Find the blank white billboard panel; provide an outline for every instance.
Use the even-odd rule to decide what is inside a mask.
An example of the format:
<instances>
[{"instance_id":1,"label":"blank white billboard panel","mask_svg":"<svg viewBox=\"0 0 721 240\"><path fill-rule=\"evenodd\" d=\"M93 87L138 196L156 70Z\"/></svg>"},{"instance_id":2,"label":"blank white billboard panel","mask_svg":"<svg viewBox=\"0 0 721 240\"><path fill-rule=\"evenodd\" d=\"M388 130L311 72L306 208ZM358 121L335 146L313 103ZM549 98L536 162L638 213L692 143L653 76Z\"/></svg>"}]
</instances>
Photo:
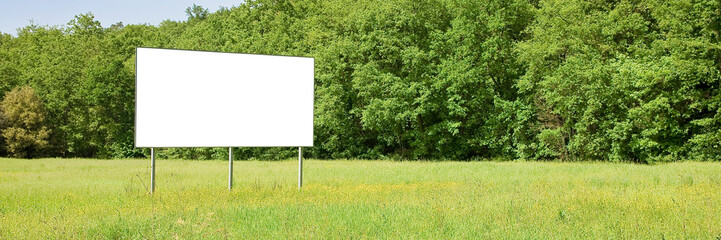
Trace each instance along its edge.
<instances>
[{"instance_id":1,"label":"blank white billboard panel","mask_svg":"<svg viewBox=\"0 0 721 240\"><path fill-rule=\"evenodd\" d=\"M137 48L136 63L136 96L135 147L226 147L313 146L313 114L314 58L225 53L147 48Z\"/></svg>"}]
</instances>

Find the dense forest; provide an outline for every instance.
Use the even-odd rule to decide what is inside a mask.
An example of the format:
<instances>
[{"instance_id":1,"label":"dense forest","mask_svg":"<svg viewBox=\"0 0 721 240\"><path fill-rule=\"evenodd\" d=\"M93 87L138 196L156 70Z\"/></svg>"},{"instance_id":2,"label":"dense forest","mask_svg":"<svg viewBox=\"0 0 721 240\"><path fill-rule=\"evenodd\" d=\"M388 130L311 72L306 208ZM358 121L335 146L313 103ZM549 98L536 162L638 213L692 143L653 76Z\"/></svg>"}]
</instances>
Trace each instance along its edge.
<instances>
[{"instance_id":1,"label":"dense forest","mask_svg":"<svg viewBox=\"0 0 721 240\"><path fill-rule=\"evenodd\" d=\"M294 0L257 0L212 12L198 5L187 8L187 21L165 21L156 26L115 24L104 28L91 13L77 15L64 26L29 25L18 30L17 35L0 35L0 156L125 158L148 156L148 149L134 149L135 47L150 47L313 57L315 61L315 146L304 151L307 157L326 159L350 158L383 159L473 160L477 159L580 160L624 161L645 163L684 160L721 161L721 41L721 0L638 1L598 0ZM160 157L194 159L227 158L227 148L172 148L159 150ZM295 148L237 148L233 154L239 159L286 159L297 153Z\"/></svg>"}]
</instances>

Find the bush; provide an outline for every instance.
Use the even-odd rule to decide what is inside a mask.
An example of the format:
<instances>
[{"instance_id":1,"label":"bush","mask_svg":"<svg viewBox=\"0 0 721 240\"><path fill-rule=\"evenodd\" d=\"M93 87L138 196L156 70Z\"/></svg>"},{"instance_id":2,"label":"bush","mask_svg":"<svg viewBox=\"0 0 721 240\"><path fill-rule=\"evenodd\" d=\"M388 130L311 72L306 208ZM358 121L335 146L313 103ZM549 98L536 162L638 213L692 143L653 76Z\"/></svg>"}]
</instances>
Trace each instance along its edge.
<instances>
[{"instance_id":1,"label":"bush","mask_svg":"<svg viewBox=\"0 0 721 240\"><path fill-rule=\"evenodd\" d=\"M9 153L16 157L23 158L39 156L42 150L48 146L48 140L50 131L45 125L45 109L43 103L32 88L27 86L18 87L7 93L0 104L2 122L5 127L1 132L5 142L5 147Z\"/></svg>"},{"instance_id":2,"label":"bush","mask_svg":"<svg viewBox=\"0 0 721 240\"><path fill-rule=\"evenodd\" d=\"M540 144L538 155L542 158L558 158L565 161L567 157L565 140L559 127L554 129L545 129L541 130L538 136Z\"/></svg>"}]
</instances>

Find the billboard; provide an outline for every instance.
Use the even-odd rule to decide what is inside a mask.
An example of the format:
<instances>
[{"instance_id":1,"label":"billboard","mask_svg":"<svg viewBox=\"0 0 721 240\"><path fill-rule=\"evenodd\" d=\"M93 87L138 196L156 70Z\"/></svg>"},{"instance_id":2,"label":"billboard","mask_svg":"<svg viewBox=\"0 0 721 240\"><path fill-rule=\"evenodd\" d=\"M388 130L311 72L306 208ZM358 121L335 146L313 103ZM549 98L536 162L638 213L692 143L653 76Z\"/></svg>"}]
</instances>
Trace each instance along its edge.
<instances>
[{"instance_id":1,"label":"billboard","mask_svg":"<svg viewBox=\"0 0 721 240\"><path fill-rule=\"evenodd\" d=\"M283 146L304 147L313 145L314 62L314 58L210 52L151 48L136 48L136 101L135 124L135 147L262 147Z\"/></svg>"}]
</instances>

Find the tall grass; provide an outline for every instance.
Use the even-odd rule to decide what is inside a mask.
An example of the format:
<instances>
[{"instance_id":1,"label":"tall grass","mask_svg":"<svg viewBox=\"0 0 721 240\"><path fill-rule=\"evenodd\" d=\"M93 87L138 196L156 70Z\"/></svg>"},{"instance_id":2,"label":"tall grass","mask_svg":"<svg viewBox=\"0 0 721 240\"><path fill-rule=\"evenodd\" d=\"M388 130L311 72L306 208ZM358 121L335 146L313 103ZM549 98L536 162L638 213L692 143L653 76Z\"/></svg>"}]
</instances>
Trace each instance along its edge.
<instances>
[{"instance_id":1,"label":"tall grass","mask_svg":"<svg viewBox=\"0 0 721 240\"><path fill-rule=\"evenodd\" d=\"M0 239L29 238L363 238L676 238L721 238L721 164L688 162L649 166L641 165L601 163L511 162L401 162L379 161L305 161L303 190L297 190L297 161L243 161L234 163L235 189L227 190L227 162L164 160L157 161L157 186L155 194L148 194L150 169L148 160L39 159L35 160L0 159Z\"/></svg>"}]
</instances>

